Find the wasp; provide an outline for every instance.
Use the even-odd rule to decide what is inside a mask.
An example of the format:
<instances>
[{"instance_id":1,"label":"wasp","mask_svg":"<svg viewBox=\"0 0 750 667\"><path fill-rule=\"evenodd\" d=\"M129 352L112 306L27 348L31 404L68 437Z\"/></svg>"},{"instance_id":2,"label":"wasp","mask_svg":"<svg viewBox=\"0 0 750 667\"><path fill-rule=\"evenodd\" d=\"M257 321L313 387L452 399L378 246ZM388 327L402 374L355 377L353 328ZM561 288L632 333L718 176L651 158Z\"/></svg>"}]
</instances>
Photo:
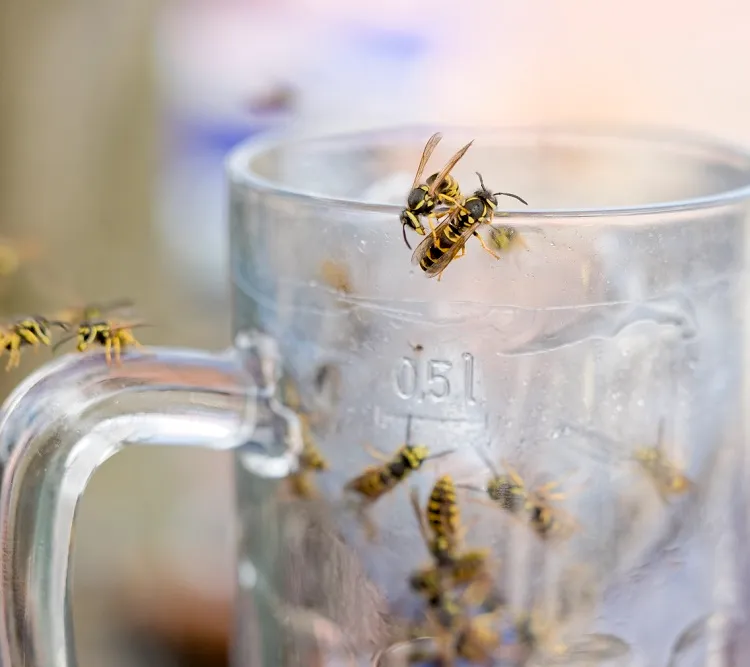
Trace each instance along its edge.
<instances>
[{"instance_id":1,"label":"wasp","mask_svg":"<svg viewBox=\"0 0 750 667\"><path fill-rule=\"evenodd\" d=\"M118 311L131 308L135 305L132 300L123 298L104 303L95 303L67 308L57 314L57 318L71 326L75 326L81 323L90 322L97 320L103 320L106 316Z\"/></svg>"},{"instance_id":2,"label":"wasp","mask_svg":"<svg viewBox=\"0 0 750 667\"><path fill-rule=\"evenodd\" d=\"M448 475L444 475L437 480L430 494L425 513L420 506L417 489L412 487L410 498L412 507L416 517L422 537L438 567L452 568L458 556L462 535L465 531L459 529L460 515L456 495L456 488L452 478Z\"/></svg>"},{"instance_id":3,"label":"wasp","mask_svg":"<svg viewBox=\"0 0 750 667\"><path fill-rule=\"evenodd\" d=\"M374 458L380 460L383 464L369 466L361 473L345 484L345 490L356 494L359 498L360 502L358 507L361 518L365 519L368 532L372 538L374 531L374 526L365 518L364 511L381 497L392 490L412 473L419 470L426 461L436 459L451 454L455 450L446 450L432 455L426 446L411 444L411 427L412 419L410 415L407 421L406 443L390 457L366 445L365 450Z\"/></svg>"},{"instance_id":4,"label":"wasp","mask_svg":"<svg viewBox=\"0 0 750 667\"><path fill-rule=\"evenodd\" d=\"M684 494L694 488L694 484L677 464L669 459L663 449L664 439L664 419L661 419L658 427L657 442L655 446L637 448L634 454L635 461L646 471L653 481L661 498L665 501L672 497Z\"/></svg>"},{"instance_id":5,"label":"wasp","mask_svg":"<svg viewBox=\"0 0 750 667\"><path fill-rule=\"evenodd\" d=\"M637 447L634 452L620 453L614 459L624 461L633 460L654 484L661 499L666 502L675 497L685 494L695 488L695 483L686 476L682 466L670 458L664 450L664 435L665 421L663 417L659 422L656 443L655 445ZM589 439L604 443L612 450L618 450L622 449L623 444L607 435L581 425L562 422L563 427L579 433ZM597 456L601 454L601 448L597 447Z\"/></svg>"},{"instance_id":6,"label":"wasp","mask_svg":"<svg viewBox=\"0 0 750 667\"><path fill-rule=\"evenodd\" d=\"M524 481L516 470L503 459L503 467L508 471L502 474L487 456L477 448L477 452L485 465L491 473L491 477L482 488L461 484L457 486L474 491L484 491L493 505L513 514L517 514L527 508L529 500L529 493Z\"/></svg>"},{"instance_id":7,"label":"wasp","mask_svg":"<svg viewBox=\"0 0 750 667\"><path fill-rule=\"evenodd\" d=\"M312 430L311 416L302 406L302 401L298 389L288 376L282 386L282 397L285 405L295 412L299 421L303 446L302 451L298 458L298 470L289 476L289 481L292 492L297 498L308 499L313 498L318 494L310 473L325 471L329 469L329 465L319 448Z\"/></svg>"},{"instance_id":8,"label":"wasp","mask_svg":"<svg viewBox=\"0 0 750 667\"><path fill-rule=\"evenodd\" d=\"M488 569L489 549L475 549L463 550L461 542L466 529L460 526L460 516L456 496L455 485L451 477L446 475L438 479L432 490L425 513L421 510L416 489L411 490L411 502L419 527L421 535L434 561L432 566L420 569L411 575L409 583L412 590L425 597L430 605L441 597L443 587L447 582L453 588L464 585L476 585L472 590L483 596L491 583Z\"/></svg>"},{"instance_id":9,"label":"wasp","mask_svg":"<svg viewBox=\"0 0 750 667\"><path fill-rule=\"evenodd\" d=\"M311 473L325 471L329 469L328 463L314 442L305 439L305 430L303 427L303 449L298 459L298 463L299 469L289 476L290 485L292 492L296 497L304 499L310 499L317 496L317 490L311 477Z\"/></svg>"},{"instance_id":10,"label":"wasp","mask_svg":"<svg viewBox=\"0 0 750 667\"><path fill-rule=\"evenodd\" d=\"M529 494L525 509L531 527L540 538L545 539L553 535L566 536L578 526L574 518L558 506L554 505L554 501L565 499L570 494L559 492L550 492L559 486L560 482L552 481L536 489Z\"/></svg>"},{"instance_id":11,"label":"wasp","mask_svg":"<svg viewBox=\"0 0 750 667\"><path fill-rule=\"evenodd\" d=\"M465 253L465 244L471 236L477 237L485 251L498 260L499 256L489 248L477 230L482 225L491 225L498 205L497 197L502 195L514 198L527 206L526 201L519 196L511 193L498 192L492 193L485 187L481 174L477 173L480 181L480 187L472 195L448 209L447 216L433 232L432 236L424 239L413 253L412 262L423 270L428 277L440 276L453 259L462 257ZM504 233L495 230L496 235L508 239L508 246L511 241L520 242L521 236L514 230L511 234L508 227L504 227Z\"/></svg>"},{"instance_id":12,"label":"wasp","mask_svg":"<svg viewBox=\"0 0 750 667\"><path fill-rule=\"evenodd\" d=\"M441 665L452 666L457 657L476 664L491 664L501 644L500 634L496 626L499 619L499 610L470 616L465 606L451 596L447 595L441 598L440 604L429 609L427 613L428 623L426 628L427 636L434 637L437 651L434 656L412 655L410 661L438 660Z\"/></svg>"},{"instance_id":13,"label":"wasp","mask_svg":"<svg viewBox=\"0 0 750 667\"><path fill-rule=\"evenodd\" d=\"M435 231L431 218L438 219L446 215L458 202L461 195L458 183L449 173L472 145L473 141L468 143L455 153L441 171L431 175L424 183L419 184L427 162L442 138L442 133L435 133L430 138L424 148L412 186L407 199L407 206L401 212L400 219L404 241L408 248L412 249L406 235L406 227L410 228L420 235L425 236L425 229L419 219L420 215L426 217L434 237ZM438 211L434 210L441 204L450 208Z\"/></svg>"},{"instance_id":14,"label":"wasp","mask_svg":"<svg viewBox=\"0 0 750 667\"><path fill-rule=\"evenodd\" d=\"M507 462L503 462L508 474L499 472L488 458L478 452L493 475L483 488L493 505L502 509L517 517L523 517L539 537L545 539L553 534L566 534L577 525L574 519L553 502L567 498L569 494L553 490L560 486L561 481L552 481L533 489L528 488L521 476ZM461 485L463 489L479 490L475 487Z\"/></svg>"},{"instance_id":15,"label":"wasp","mask_svg":"<svg viewBox=\"0 0 750 667\"><path fill-rule=\"evenodd\" d=\"M69 322L77 322L76 331L73 335L60 340L53 349L57 348L73 338L77 339L76 348L78 352L84 352L92 346L97 345L104 347L106 363L112 365L113 358L117 365L121 365L121 352L129 347L140 347L140 344L133 334L132 330L137 327L148 326L142 322L118 321L107 317L108 313L133 304L129 301L122 300L105 306L99 305L91 305L78 309L71 309L68 313Z\"/></svg>"},{"instance_id":16,"label":"wasp","mask_svg":"<svg viewBox=\"0 0 750 667\"><path fill-rule=\"evenodd\" d=\"M36 315L19 319L11 324L0 328L0 355L7 352L9 356L5 369L7 371L20 365L21 348L25 346L31 346L37 349L40 345L52 346L52 336L51 331L52 327L58 327L64 330L68 330L67 323L57 320L49 320L42 316Z\"/></svg>"}]
</instances>

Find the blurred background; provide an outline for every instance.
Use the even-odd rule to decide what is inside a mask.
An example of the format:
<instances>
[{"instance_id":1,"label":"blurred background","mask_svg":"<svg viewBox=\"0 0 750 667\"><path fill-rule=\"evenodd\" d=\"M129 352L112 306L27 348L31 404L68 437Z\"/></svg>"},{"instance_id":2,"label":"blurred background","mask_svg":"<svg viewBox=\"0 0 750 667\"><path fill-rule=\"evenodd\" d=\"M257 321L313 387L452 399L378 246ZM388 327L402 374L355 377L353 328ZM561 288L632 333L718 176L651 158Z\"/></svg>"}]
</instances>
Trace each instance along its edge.
<instances>
[{"instance_id":1,"label":"blurred background","mask_svg":"<svg viewBox=\"0 0 750 667\"><path fill-rule=\"evenodd\" d=\"M222 162L228 150L244 138L273 130L308 131L411 122L521 124L535 122L644 122L704 131L750 145L750 90L747 84L749 6L736 0L603 3L599 0L541 2L386 0L368 4L337 0L79 0L74 3L30 0L0 4L0 316L51 311L87 301L131 297L153 328L142 331L146 343L222 348L230 343ZM79 514L74 565L74 621L81 667L138 665L187 667L226 665L233 600L232 480L230 462L220 455L131 449L109 461L91 482ZM24 356L21 367L0 377L3 397L50 352Z\"/></svg>"}]
</instances>

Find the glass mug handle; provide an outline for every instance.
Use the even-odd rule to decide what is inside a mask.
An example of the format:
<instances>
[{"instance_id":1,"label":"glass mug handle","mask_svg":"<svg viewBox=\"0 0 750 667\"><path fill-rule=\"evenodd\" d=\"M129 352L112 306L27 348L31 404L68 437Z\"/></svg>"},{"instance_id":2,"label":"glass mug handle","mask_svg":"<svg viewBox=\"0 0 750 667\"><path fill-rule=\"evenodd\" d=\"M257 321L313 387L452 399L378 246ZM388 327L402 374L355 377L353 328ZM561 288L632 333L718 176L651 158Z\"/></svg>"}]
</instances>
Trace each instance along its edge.
<instances>
[{"instance_id":1,"label":"glass mug handle","mask_svg":"<svg viewBox=\"0 0 750 667\"><path fill-rule=\"evenodd\" d=\"M122 366L106 367L102 355L69 355L48 365L25 380L7 400L0 413L0 462L3 474L0 492L0 667L76 667L69 610L69 557L77 503L95 469L126 444L195 446L223 450L244 446L257 449L268 469L283 477L293 468L302 443L296 416L273 398L279 366L275 342L259 333L240 333L233 348L221 354L164 348L148 348L146 353L124 359Z\"/></svg>"}]
</instances>

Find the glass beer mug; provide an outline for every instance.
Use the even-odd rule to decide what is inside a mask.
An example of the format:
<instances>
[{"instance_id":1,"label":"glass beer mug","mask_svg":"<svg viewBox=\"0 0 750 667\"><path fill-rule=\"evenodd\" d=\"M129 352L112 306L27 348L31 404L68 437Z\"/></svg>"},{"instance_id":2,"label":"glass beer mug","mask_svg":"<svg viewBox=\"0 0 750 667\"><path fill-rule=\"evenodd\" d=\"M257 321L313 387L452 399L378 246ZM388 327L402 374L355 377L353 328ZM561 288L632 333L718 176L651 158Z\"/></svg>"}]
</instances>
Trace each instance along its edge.
<instances>
[{"instance_id":1,"label":"glass beer mug","mask_svg":"<svg viewBox=\"0 0 750 667\"><path fill-rule=\"evenodd\" d=\"M451 664L472 665L742 666L748 653L748 548L744 414L747 346L746 268L750 154L696 137L643 131L609 132L549 129L447 131L420 180L439 170L461 145L475 141L452 172L461 187L458 206L479 186L478 171L490 189L520 194L530 205L500 196L494 231L482 223L477 228L493 258L473 235L437 281L412 262L398 219L430 131L398 129L308 140L255 142L235 150L228 162L235 347L222 355L153 347L109 369L100 354L61 357L23 382L5 404L0 422L2 562L2 667L75 667L68 603L69 552L78 500L96 467L126 444L175 444L233 450L235 458L238 606L234 666ZM427 223L424 237L405 229L410 242L436 243ZM455 208L432 223L455 219Z\"/></svg>"}]
</instances>

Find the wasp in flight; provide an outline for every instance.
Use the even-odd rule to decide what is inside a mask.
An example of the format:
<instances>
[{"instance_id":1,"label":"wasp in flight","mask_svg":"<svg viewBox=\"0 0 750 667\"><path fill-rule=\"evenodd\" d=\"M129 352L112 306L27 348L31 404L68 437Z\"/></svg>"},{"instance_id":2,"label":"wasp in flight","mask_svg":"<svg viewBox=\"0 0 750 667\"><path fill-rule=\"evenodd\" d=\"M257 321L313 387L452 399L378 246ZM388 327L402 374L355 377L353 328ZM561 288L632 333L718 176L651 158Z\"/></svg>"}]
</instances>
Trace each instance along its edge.
<instances>
[{"instance_id":1,"label":"wasp in flight","mask_svg":"<svg viewBox=\"0 0 750 667\"><path fill-rule=\"evenodd\" d=\"M345 490L356 494L359 498L359 504L358 508L360 515L365 521L370 538L374 536L374 527L366 518L365 511L377 500L392 490L412 473L419 470L426 461L436 459L451 454L455 450L446 450L432 455L426 446L411 444L411 425L412 419L410 415L407 422L406 443L390 457L366 445L366 449L371 456L381 461L381 465L368 466L364 471L345 484Z\"/></svg>"},{"instance_id":2,"label":"wasp in flight","mask_svg":"<svg viewBox=\"0 0 750 667\"><path fill-rule=\"evenodd\" d=\"M7 371L20 365L21 348L27 346L37 349L42 345L50 347L52 343L51 327L58 327L64 330L69 329L66 322L55 320L49 320L42 316L33 316L20 319L8 325L0 327L0 355L7 352L9 356L5 369Z\"/></svg>"},{"instance_id":3,"label":"wasp in flight","mask_svg":"<svg viewBox=\"0 0 750 667\"><path fill-rule=\"evenodd\" d=\"M409 227L420 235L424 236L426 232L418 217L422 216L426 218L434 237L435 231L431 218L437 219L448 214L452 208L458 205L461 194L458 182L449 173L472 145L473 141L467 144L454 154L441 171L429 176L425 183L420 183L426 164L442 137L442 133L436 133L430 137L424 148L412 186L407 199L407 206L402 211L400 219L404 241L408 248L412 249L406 235L406 228ZM441 205L449 207L443 210L435 211Z\"/></svg>"},{"instance_id":4,"label":"wasp in flight","mask_svg":"<svg viewBox=\"0 0 750 667\"><path fill-rule=\"evenodd\" d=\"M440 276L453 259L462 257L465 253L465 244L471 236L477 237L485 251L498 260L499 256L489 248L477 230L482 225L491 225L498 205L497 197L502 195L514 198L527 206L526 201L519 196L511 193L498 192L492 193L485 187L481 174L477 173L481 186L470 196L448 210L447 218L441 222L430 237L425 238L413 253L412 262L423 270L428 277ZM510 234L510 227L504 227L504 233L494 229L495 234L507 240L507 246L513 241L520 244L521 238L514 229Z\"/></svg>"},{"instance_id":5,"label":"wasp in flight","mask_svg":"<svg viewBox=\"0 0 750 667\"><path fill-rule=\"evenodd\" d=\"M76 348L78 352L84 352L92 346L97 345L104 347L107 365L111 365L113 358L117 365L121 365L121 352L129 347L141 347L131 330L137 327L148 326L142 322L118 321L107 317L108 313L126 306L132 305L130 301L123 300L106 306L90 305L74 311L69 316L73 321L77 321L76 331L73 335L60 340L53 349L58 347L73 338L77 338Z\"/></svg>"}]
</instances>

